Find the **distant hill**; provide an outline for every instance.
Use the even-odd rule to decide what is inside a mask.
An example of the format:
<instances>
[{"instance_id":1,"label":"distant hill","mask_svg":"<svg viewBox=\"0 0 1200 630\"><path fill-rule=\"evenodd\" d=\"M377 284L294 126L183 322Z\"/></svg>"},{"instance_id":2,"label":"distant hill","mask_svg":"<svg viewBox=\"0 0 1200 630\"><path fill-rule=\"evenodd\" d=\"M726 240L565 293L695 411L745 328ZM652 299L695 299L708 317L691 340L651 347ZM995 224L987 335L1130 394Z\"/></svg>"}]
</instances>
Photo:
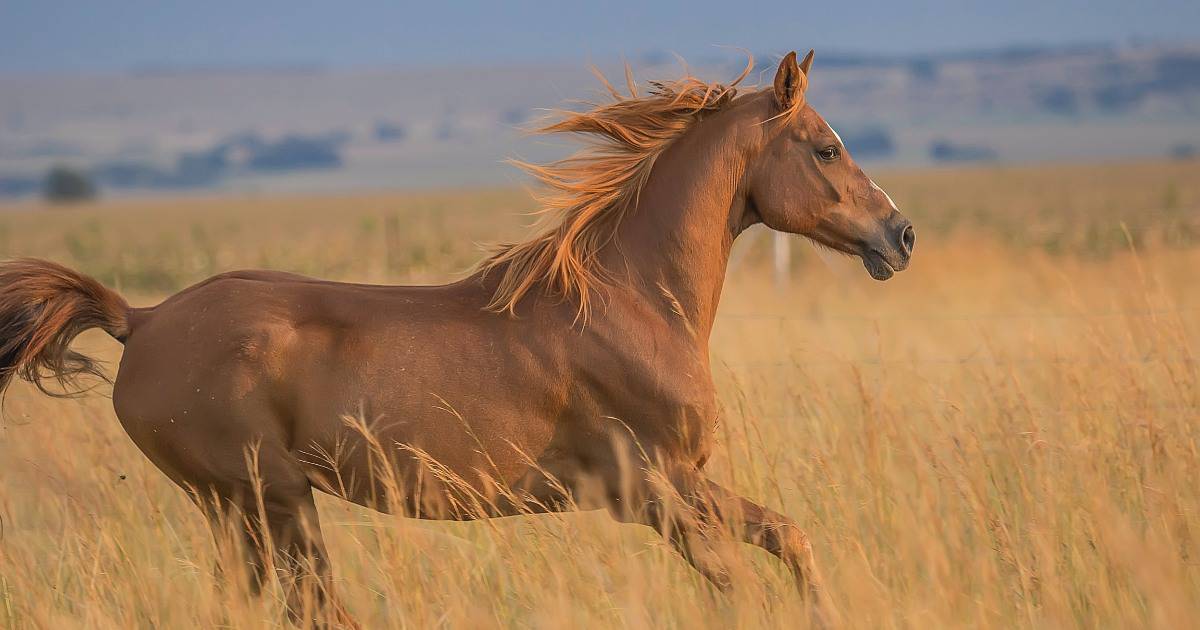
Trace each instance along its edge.
<instances>
[{"instance_id":1,"label":"distant hill","mask_svg":"<svg viewBox=\"0 0 1200 630\"><path fill-rule=\"evenodd\" d=\"M345 70L296 68L186 69L157 68L112 76L0 77L0 196L29 195L52 165L63 164L92 171L102 187L119 190L194 188L271 191L494 184L520 181L520 175L501 161L511 155L537 160L563 154L562 145L522 136L520 128L539 115L539 109L560 106L567 100L600 96L599 86L584 66L525 65L423 70L392 68ZM1007 161L1182 155L1200 144L1200 43L1190 44L1013 49L899 57L818 52L809 98L840 132L853 154L875 164L914 164L981 159ZM650 55L635 70L640 80L678 76L679 66L667 55ZM712 80L728 79L745 60L729 59L700 62L692 71ZM776 58L761 54L752 80L769 82ZM618 76L621 68L612 63L605 71Z\"/></svg>"}]
</instances>

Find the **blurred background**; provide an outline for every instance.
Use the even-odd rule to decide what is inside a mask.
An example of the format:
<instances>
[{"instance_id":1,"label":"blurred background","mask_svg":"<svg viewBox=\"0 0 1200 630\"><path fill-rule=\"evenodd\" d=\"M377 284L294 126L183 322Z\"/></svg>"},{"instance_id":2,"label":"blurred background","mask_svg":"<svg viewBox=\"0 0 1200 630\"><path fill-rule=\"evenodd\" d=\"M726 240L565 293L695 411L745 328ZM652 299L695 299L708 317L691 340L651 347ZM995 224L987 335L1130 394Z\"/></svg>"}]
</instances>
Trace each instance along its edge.
<instances>
[{"instance_id":1,"label":"blurred background","mask_svg":"<svg viewBox=\"0 0 1200 630\"><path fill-rule=\"evenodd\" d=\"M640 80L679 77L681 56L705 80L729 80L755 57L750 83L769 84L778 59L789 50L817 49L808 97L917 229L913 265L884 284L870 279L861 264L756 226L737 238L709 348L722 419L707 472L721 483L795 518L810 536L830 594L852 628L1186 628L1200 618L1200 290L1200 3L1195 0L760 2L232 2L0 0L0 257L35 256L69 264L146 306L223 270L262 267L357 283L441 283L464 277L482 257L480 244L523 238L537 205L506 156L538 161L566 155L567 143L520 133L545 109L604 96L589 64L619 78L626 59ZM0 407L0 628L280 628L281 595L232 603L216 573L211 536L193 505L129 442L104 393L64 402L17 382ZM386 517L321 496L322 519L343 598L367 628L792 628L805 612L788 573L775 559L741 546L738 590L720 598L653 532L589 513L452 525ZM123 347L97 330L75 342L115 370Z\"/></svg>"},{"instance_id":2,"label":"blurred background","mask_svg":"<svg viewBox=\"0 0 1200 630\"><path fill-rule=\"evenodd\" d=\"M1013 2L721 3L384 2L326 3L118 0L103 3L9 0L0 5L0 196L37 196L55 165L83 172L104 195L221 191L266 192L474 186L515 183L520 176L501 161L509 155L538 160L561 154L560 148L521 135L519 128L546 108L599 94L589 63L619 77L621 60L631 63L640 79L677 76L684 58L695 73L712 80L733 78L752 52L757 64L749 83L768 83L777 60L790 49L816 48L818 55L809 99L833 123L860 162L891 165L1193 157L1200 149L1200 4L1189 0Z\"/></svg>"}]
</instances>

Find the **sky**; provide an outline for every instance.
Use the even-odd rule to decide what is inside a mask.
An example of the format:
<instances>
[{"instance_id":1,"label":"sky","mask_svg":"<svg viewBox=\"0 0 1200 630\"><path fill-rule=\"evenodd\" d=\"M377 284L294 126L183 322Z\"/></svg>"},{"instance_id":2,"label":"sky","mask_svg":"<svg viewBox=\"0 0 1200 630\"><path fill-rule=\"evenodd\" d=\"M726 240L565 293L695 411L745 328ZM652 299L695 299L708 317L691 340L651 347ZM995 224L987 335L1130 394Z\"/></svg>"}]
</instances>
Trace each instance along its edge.
<instances>
[{"instance_id":1,"label":"sky","mask_svg":"<svg viewBox=\"0 0 1200 630\"><path fill-rule=\"evenodd\" d=\"M0 74L120 72L148 68L200 68L265 66L355 67L376 65L451 66L587 60L672 52L689 57L720 54L721 46L743 47L762 54L813 47L827 51L896 54L956 51L1022 46L1200 40L1200 0L965 0L774 2L692 0L688 2L623 2L596 0L584 3L505 0L386 2L379 0L306 1L302 0L213 0L185 2L162 0L0 0Z\"/></svg>"}]
</instances>

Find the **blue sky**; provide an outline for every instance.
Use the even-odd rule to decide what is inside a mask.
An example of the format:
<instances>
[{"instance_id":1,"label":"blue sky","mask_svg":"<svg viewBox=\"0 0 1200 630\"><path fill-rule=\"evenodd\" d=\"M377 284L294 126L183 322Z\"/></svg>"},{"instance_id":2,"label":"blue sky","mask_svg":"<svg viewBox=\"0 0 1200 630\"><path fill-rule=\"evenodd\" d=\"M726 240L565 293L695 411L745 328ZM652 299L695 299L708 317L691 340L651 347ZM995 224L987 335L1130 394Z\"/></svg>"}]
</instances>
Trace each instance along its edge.
<instances>
[{"instance_id":1,"label":"blue sky","mask_svg":"<svg viewBox=\"0 0 1200 630\"><path fill-rule=\"evenodd\" d=\"M1200 40L1200 0L1053 0L801 2L710 1L625 3L594 0L586 3L511 1L419 2L415 3L351 0L336 2L215 0L188 2L141 0L0 0L0 73L117 72L135 68L172 66L191 67L278 65L362 66L367 65L491 65L514 62L602 59L670 50L691 57L719 53L718 45L738 46L769 53L807 47L848 52L907 53L1034 45Z\"/></svg>"}]
</instances>

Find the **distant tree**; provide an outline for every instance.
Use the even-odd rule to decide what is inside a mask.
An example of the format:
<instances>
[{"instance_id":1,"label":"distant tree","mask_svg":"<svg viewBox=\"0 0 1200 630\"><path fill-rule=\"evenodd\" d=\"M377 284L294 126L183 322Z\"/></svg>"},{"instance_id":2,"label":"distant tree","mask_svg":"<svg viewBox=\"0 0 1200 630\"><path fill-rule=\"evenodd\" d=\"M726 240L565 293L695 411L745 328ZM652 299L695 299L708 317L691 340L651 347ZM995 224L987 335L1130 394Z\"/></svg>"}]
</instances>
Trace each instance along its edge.
<instances>
[{"instance_id":1,"label":"distant tree","mask_svg":"<svg viewBox=\"0 0 1200 630\"><path fill-rule=\"evenodd\" d=\"M43 194L47 200L57 203L73 202L91 199L96 196L96 187L86 173L64 166L55 166L48 172L43 185Z\"/></svg>"}]
</instances>

